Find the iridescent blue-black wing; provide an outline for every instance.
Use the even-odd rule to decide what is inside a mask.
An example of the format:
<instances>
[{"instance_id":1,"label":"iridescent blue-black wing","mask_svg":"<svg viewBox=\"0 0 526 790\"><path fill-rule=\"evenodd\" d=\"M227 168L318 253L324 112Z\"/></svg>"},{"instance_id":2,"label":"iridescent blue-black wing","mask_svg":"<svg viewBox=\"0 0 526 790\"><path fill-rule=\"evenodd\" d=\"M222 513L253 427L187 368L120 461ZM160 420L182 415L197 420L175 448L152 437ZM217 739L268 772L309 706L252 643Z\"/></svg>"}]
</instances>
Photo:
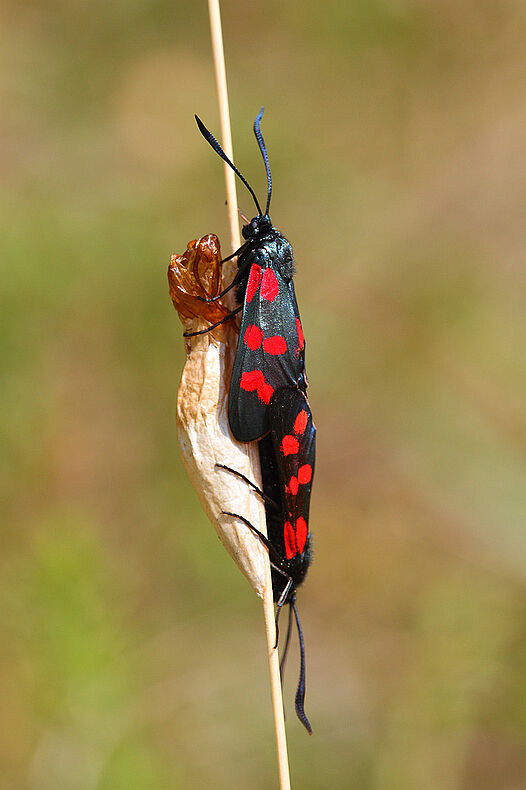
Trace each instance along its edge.
<instances>
[{"instance_id":1,"label":"iridescent blue-black wing","mask_svg":"<svg viewBox=\"0 0 526 790\"><path fill-rule=\"evenodd\" d=\"M304 394L297 388L286 387L276 391L269 405L270 430L274 448L283 508L282 533L279 548L283 556L289 561L300 557L305 552L309 536L309 511L311 490L315 464L315 446L316 432L308 402Z\"/></svg>"},{"instance_id":2,"label":"iridescent blue-black wing","mask_svg":"<svg viewBox=\"0 0 526 790\"><path fill-rule=\"evenodd\" d=\"M230 384L229 405L229 421L231 430L236 439L246 442L258 439L269 430L268 407L274 392L284 386L301 386L304 379L304 340L292 280L287 281L273 264L271 258L267 257L263 260L266 265L252 264L245 294L239 340Z\"/></svg>"}]
</instances>

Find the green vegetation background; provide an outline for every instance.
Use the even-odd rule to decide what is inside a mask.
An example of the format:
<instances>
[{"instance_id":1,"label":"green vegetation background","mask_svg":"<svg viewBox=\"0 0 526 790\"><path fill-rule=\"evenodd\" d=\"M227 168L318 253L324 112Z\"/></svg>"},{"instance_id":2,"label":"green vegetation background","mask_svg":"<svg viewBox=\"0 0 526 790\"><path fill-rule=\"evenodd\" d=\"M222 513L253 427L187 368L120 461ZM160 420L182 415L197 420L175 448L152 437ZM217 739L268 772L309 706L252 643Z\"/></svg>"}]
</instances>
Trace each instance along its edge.
<instances>
[{"instance_id":1,"label":"green vegetation background","mask_svg":"<svg viewBox=\"0 0 526 790\"><path fill-rule=\"evenodd\" d=\"M250 125L261 104L275 182L272 217L296 247L298 295L308 344L309 387L319 435L318 468L311 515L316 558L299 602L309 651L307 710L316 733L308 739L292 713L298 654L292 649L285 685L294 786L303 790L520 790L526 786L526 490L526 330L524 260L526 16L522 3L495 0L428 3L409 0L237 3L225 0L223 10L236 160L261 194L265 177ZM166 277L169 256L195 237L213 231L227 239L222 168L194 127L195 111L216 131L218 124L205 4L149 0L12 2L0 6L1 96L1 387L0 498L3 508L0 571L0 790L171 790L276 787L276 773L260 605L220 546L181 467L175 431L175 397L183 361L181 327L169 300ZM240 207L253 212L246 192L239 190Z\"/></svg>"}]
</instances>

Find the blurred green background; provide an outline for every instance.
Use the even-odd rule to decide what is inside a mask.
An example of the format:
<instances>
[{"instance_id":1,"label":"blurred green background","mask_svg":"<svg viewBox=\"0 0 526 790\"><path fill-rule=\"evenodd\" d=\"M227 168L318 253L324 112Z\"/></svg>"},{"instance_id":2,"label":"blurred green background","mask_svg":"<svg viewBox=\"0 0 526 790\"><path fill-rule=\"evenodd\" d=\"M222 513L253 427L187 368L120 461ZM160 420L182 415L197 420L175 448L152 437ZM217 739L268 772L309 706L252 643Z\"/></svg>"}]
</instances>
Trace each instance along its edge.
<instances>
[{"instance_id":1,"label":"blurred green background","mask_svg":"<svg viewBox=\"0 0 526 790\"><path fill-rule=\"evenodd\" d=\"M526 785L526 435L525 200L526 194L525 7L514 0L454 1L378 0L222 3L236 161L261 195L265 192L264 170L250 127L261 104L274 178L273 220L295 245L298 296L308 345L310 397L318 428L318 462L311 516L316 557L299 602L307 644L308 688L306 708L316 733L309 739L292 713L299 656L293 644L285 684L293 785L304 790L522 790ZM169 300L166 276L170 253L183 251L188 240L212 231L227 239L222 166L195 129L194 111L216 132L219 128L205 3L158 0L4 2L0 8L1 323L2 413L0 496L3 511L0 586L0 790L185 790L189 788L274 788L276 771L261 610L258 601L214 536L181 465L175 430L175 398L183 360L181 326ZM251 200L240 188L240 207L252 216Z\"/></svg>"}]
</instances>

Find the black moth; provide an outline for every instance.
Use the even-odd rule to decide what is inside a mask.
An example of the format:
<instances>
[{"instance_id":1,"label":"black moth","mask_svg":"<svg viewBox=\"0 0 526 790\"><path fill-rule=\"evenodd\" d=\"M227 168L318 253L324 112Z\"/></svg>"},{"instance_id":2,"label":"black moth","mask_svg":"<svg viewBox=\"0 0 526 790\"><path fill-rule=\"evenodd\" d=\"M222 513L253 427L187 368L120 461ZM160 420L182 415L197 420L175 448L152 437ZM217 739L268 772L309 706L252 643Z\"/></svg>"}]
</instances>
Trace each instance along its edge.
<instances>
[{"instance_id":1,"label":"black moth","mask_svg":"<svg viewBox=\"0 0 526 790\"><path fill-rule=\"evenodd\" d=\"M230 512L224 514L237 517L256 534L268 549L271 564L274 600L277 604L276 633L283 604L289 603L289 621L282 661L283 666L288 650L293 614L296 622L300 646L300 674L295 702L296 714L308 731L313 732L304 710L305 688L305 654L303 636L296 606L296 590L303 582L311 561L311 536L308 529L310 494L315 461L315 429L306 395L305 344L293 285L294 263L291 244L272 224L269 214L272 184L268 155L260 128L263 107L254 121L254 133L265 164L268 188L266 206L264 214L252 187L196 115L196 121L203 136L220 157L231 167L248 189L259 213L241 229L245 241L238 250L221 263L238 255L238 270L231 284L210 301L216 301L235 288L238 307L220 321L201 331L184 333L188 336L205 333L242 311L240 332L229 392L229 423L234 438L244 442L258 440L263 482L263 491L243 475L227 466L221 467L242 478L264 498L268 537L259 532L244 516Z\"/></svg>"},{"instance_id":2,"label":"black moth","mask_svg":"<svg viewBox=\"0 0 526 790\"><path fill-rule=\"evenodd\" d=\"M233 436L240 441L247 442L259 439L269 430L268 406L274 392L283 386L306 388L304 364L304 339L293 285L294 265L292 247L285 237L273 226L269 214L272 186L268 157L260 126L263 107L254 122L254 131L266 168L268 187L266 207L263 213L254 191L242 174L226 155L216 139L195 115L201 133L220 157L232 168L248 189L254 200L258 213L241 231L246 242L222 263L238 255L238 270L232 283L209 302L218 300L234 287L239 306L221 321L200 332L185 333L187 337L208 331L243 310L238 345L230 384L229 403L229 423Z\"/></svg>"},{"instance_id":3,"label":"black moth","mask_svg":"<svg viewBox=\"0 0 526 790\"><path fill-rule=\"evenodd\" d=\"M296 621L300 646L300 674L295 702L296 714L310 734L312 730L304 710L305 688L305 654L303 636L296 604L296 590L304 581L311 559L311 537L308 527L311 488L315 462L315 430L308 402L304 394L297 388L286 387L276 391L269 404L271 430L259 443L263 485L263 491L244 476L229 467L222 467L241 477L265 499L267 531L268 537L263 536L245 517L238 514L227 513L238 518L257 534L268 550L271 564L274 600L277 604L276 623L276 634L281 609L284 604L289 603L289 621L282 661L282 668L285 661L289 644L292 614Z\"/></svg>"}]
</instances>

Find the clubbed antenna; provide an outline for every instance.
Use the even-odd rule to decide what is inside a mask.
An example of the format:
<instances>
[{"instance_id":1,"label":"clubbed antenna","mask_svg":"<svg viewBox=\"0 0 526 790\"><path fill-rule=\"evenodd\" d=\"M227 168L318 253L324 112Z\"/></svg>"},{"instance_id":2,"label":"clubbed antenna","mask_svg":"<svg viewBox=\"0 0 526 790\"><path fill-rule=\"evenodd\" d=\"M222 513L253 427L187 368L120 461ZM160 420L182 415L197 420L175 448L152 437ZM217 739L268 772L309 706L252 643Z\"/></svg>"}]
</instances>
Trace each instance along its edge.
<instances>
[{"instance_id":1,"label":"clubbed antenna","mask_svg":"<svg viewBox=\"0 0 526 790\"><path fill-rule=\"evenodd\" d=\"M220 157L229 165L245 185L251 194L255 203L259 215L262 215L261 207L253 190L245 178L225 153L217 140L205 126L197 115L195 115L196 122L200 131L203 136Z\"/></svg>"},{"instance_id":2,"label":"clubbed antenna","mask_svg":"<svg viewBox=\"0 0 526 790\"><path fill-rule=\"evenodd\" d=\"M272 191L272 182L270 168L267 151L262 133L260 129L260 124L264 111L264 107L262 107L254 122L254 132L263 158L267 174L268 192L265 215L268 215Z\"/></svg>"},{"instance_id":3,"label":"clubbed antenna","mask_svg":"<svg viewBox=\"0 0 526 790\"><path fill-rule=\"evenodd\" d=\"M295 700L295 708L297 716L310 734L312 734L312 728L304 710L304 705L306 685L305 678L305 653L303 636L298 613L295 602L291 603L296 621L300 647L300 675Z\"/></svg>"}]
</instances>

